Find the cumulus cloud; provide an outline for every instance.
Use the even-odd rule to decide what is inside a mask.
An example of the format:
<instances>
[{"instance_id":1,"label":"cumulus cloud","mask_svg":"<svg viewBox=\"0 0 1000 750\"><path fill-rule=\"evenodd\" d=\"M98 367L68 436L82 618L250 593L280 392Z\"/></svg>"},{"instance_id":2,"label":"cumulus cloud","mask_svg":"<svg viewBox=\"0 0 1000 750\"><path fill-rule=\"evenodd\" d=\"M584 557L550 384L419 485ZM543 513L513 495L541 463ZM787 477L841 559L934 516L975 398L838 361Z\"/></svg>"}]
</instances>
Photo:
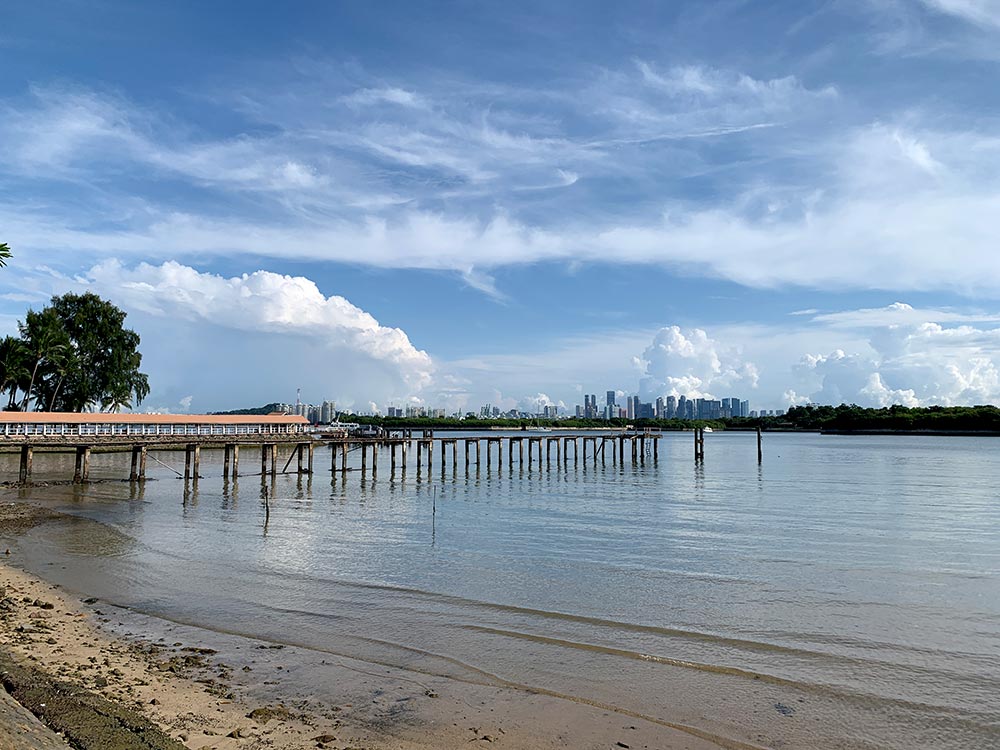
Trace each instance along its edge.
<instances>
[{"instance_id":1,"label":"cumulus cloud","mask_svg":"<svg viewBox=\"0 0 1000 750\"><path fill-rule=\"evenodd\" d=\"M805 355L793 369L801 381L813 383L807 399L820 403L855 403L865 406L886 406L897 403L908 406L929 405L965 405L1000 402L1000 328L959 324L943 325L927 318L936 311L918 310L904 303L895 303L887 307L816 316L815 321L836 326L838 330L853 328L865 331L868 337L866 350L852 353L837 349L826 355ZM941 319L954 321L990 317L952 311L940 314ZM800 388L790 394L793 401L803 401Z\"/></svg>"},{"instance_id":2,"label":"cumulus cloud","mask_svg":"<svg viewBox=\"0 0 1000 750\"><path fill-rule=\"evenodd\" d=\"M418 393L432 384L436 366L427 353L414 347L404 331L380 324L374 317L339 295L325 296L311 279L260 271L227 278L174 262L128 266L114 260L100 263L71 282L70 287L91 289L115 302L129 312L129 320L143 337L144 364L151 375L152 400L180 402L183 409L190 408L192 387L197 383L200 408L214 409L273 401L293 401L295 386L302 385L304 399L315 401L331 398L346 406L367 407L368 399L402 399Z\"/></svg>"},{"instance_id":3,"label":"cumulus cloud","mask_svg":"<svg viewBox=\"0 0 1000 750\"><path fill-rule=\"evenodd\" d=\"M659 330L641 358L644 374L640 382L640 396L647 399L670 395L692 398L720 398L726 396L720 389L728 391L736 389L742 393L746 388L756 388L758 376L757 367L751 362L743 360L738 350L715 341L702 329L682 329L678 326L669 326Z\"/></svg>"}]
</instances>

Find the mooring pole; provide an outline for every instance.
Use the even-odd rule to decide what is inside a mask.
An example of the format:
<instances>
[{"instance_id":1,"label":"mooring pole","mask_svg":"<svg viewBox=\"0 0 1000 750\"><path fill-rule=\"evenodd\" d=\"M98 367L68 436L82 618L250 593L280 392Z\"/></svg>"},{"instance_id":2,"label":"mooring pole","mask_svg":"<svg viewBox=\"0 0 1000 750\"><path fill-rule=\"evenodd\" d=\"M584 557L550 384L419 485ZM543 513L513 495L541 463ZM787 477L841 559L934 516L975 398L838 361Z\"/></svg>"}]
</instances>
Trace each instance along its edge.
<instances>
[{"instance_id":1,"label":"mooring pole","mask_svg":"<svg viewBox=\"0 0 1000 750\"><path fill-rule=\"evenodd\" d=\"M762 463L762 434L761 427L758 425L756 429L757 447L757 452L758 464Z\"/></svg>"}]
</instances>

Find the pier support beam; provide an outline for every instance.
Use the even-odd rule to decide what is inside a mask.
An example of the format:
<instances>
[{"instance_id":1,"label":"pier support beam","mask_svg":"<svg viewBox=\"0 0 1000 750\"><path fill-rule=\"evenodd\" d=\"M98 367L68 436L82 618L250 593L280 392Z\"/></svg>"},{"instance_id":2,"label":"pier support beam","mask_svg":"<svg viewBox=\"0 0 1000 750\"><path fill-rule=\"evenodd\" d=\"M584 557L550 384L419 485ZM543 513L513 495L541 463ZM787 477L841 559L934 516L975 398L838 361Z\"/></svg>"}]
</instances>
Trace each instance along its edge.
<instances>
[{"instance_id":1,"label":"pier support beam","mask_svg":"<svg viewBox=\"0 0 1000 750\"><path fill-rule=\"evenodd\" d=\"M758 464L762 464L762 433L761 428L759 425L756 429L757 447L757 456Z\"/></svg>"},{"instance_id":2,"label":"pier support beam","mask_svg":"<svg viewBox=\"0 0 1000 750\"><path fill-rule=\"evenodd\" d=\"M131 453L130 481L137 481L145 479L146 460L146 454L147 450L146 446L132 446Z\"/></svg>"},{"instance_id":3,"label":"pier support beam","mask_svg":"<svg viewBox=\"0 0 1000 750\"><path fill-rule=\"evenodd\" d=\"M269 446L270 450L270 472L273 477L277 475L278 449L277 444L272 444Z\"/></svg>"},{"instance_id":4,"label":"pier support beam","mask_svg":"<svg viewBox=\"0 0 1000 750\"><path fill-rule=\"evenodd\" d=\"M89 446L79 446L76 450L76 454L74 478L74 483L80 483L89 480L90 455L91 449Z\"/></svg>"},{"instance_id":5,"label":"pier support beam","mask_svg":"<svg viewBox=\"0 0 1000 750\"><path fill-rule=\"evenodd\" d=\"M24 445L21 447L19 477L19 482L26 483L30 478L32 469L33 455L33 448L29 445Z\"/></svg>"},{"instance_id":6,"label":"pier support beam","mask_svg":"<svg viewBox=\"0 0 1000 750\"><path fill-rule=\"evenodd\" d=\"M269 448L268 445L264 444L261 447L261 472L260 472L262 479L267 475Z\"/></svg>"}]
</instances>

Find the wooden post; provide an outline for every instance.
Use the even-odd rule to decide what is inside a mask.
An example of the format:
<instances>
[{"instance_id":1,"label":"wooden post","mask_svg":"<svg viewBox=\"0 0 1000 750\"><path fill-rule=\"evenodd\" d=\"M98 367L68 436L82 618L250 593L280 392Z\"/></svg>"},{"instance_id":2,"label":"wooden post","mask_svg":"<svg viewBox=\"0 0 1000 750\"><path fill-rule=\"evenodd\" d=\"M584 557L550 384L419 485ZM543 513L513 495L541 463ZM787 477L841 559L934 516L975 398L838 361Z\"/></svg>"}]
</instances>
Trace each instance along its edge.
<instances>
[{"instance_id":1,"label":"wooden post","mask_svg":"<svg viewBox=\"0 0 1000 750\"><path fill-rule=\"evenodd\" d=\"M362 476L363 478L367 471L367 451L368 451L366 443L360 443L361 453L361 467Z\"/></svg>"},{"instance_id":2,"label":"wooden post","mask_svg":"<svg viewBox=\"0 0 1000 750\"><path fill-rule=\"evenodd\" d=\"M144 481L146 477L147 446L144 445L139 447L139 469L138 478L140 481Z\"/></svg>"},{"instance_id":3,"label":"wooden post","mask_svg":"<svg viewBox=\"0 0 1000 750\"><path fill-rule=\"evenodd\" d=\"M33 448L29 445L23 445L21 448L19 477L19 482L25 483L29 480L31 473L33 457Z\"/></svg>"},{"instance_id":4,"label":"wooden post","mask_svg":"<svg viewBox=\"0 0 1000 750\"><path fill-rule=\"evenodd\" d=\"M136 481L138 477L138 450L136 446L131 446L131 457L129 481L132 482Z\"/></svg>"},{"instance_id":5,"label":"wooden post","mask_svg":"<svg viewBox=\"0 0 1000 750\"><path fill-rule=\"evenodd\" d=\"M658 461L658 445L659 439L654 437L653 442L653 457L654 463Z\"/></svg>"},{"instance_id":6,"label":"wooden post","mask_svg":"<svg viewBox=\"0 0 1000 750\"><path fill-rule=\"evenodd\" d=\"M499 438L497 441L498 451L498 471L502 469L502 450L503 438Z\"/></svg>"},{"instance_id":7,"label":"wooden post","mask_svg":"<svg viewBox=\"0 0 1000 750\"><path fill-rule=\"evenodd\" d=\"M464 443L465 463L466 474L467 473L470 465L469 446L469 440L465 439Z\"/></svg>"},{"instance_id":8,"label":"wooden post","mask_svg":"<svg viewBox=\"0 0 1000 750\"><path fill-rule=\"evenodd\" d=\"M78 446L76 449L76 454L74 478L74 483L80 483L85 479L84 472L84 454L88 449L83 446Z\"/></svg>"},{"instance_id":9,"label":"wooden post","mask_svg":"<svg viewBox=\"0 0 1000 750\"><path fill-rule=\"evenodd\" d=\"M196 444L194 447L193 477L194 481L200 478L200 452L201 446Z\"/></svg>"},{"instance_id":10,"label":"wooden post","mask_svg":"<svg viewBox=\"0 0 1000 750\"><path fill-rule=\"evenodd\" d=\"M457 474L457 440L453 440L451 444L453 452L453 475ZM468 461L466 458L466 466L468 465Z\"/></svg>"},{"instance_id":11,"label":"wooden post","mask_svg":"<svg viewBox=\"0 0 1000 750\"><path fill-rule=\"evenodd\" d=\"M633 465L638 464L637 448L638 450L637 438L633 435L631 438L632 460Z\"/></svg>"},{"instance_id":12,"label":"wooden post","mask_svg":"<svg viewBox=\"0 0 1000 750\"><path fill-rule=\"evenodd\" d=\"M267 444L262 444L261 449L261 474L262 478L266 476L267 471L268 455L268 448Z\"/></svg>"},{"instance_id":13,"label":"wooden post","mask_svg":"<svg viewBox=\"0 0 1000 750\"><path fill-rule=\"evenodd\" d=\"M582 442L583 442L583 463L586 467L587 455L587 438L585 437Z\"/></svg>"},{"instance_id":14,"label":"wooden post","mask_svg":"<svg viewBox=\"0 0 1000 750\"><path fill-rule=\"evenodd\" d=\"M272 477L276 476L277 472L277 444L275 443L270 445L270 464L271 462L270 471Z\"/></svg>"},{"instance_id":15,"label":"wooden post","mask_svg":"<svg viewBox=\"0 0 1000 750\"><path fill-rule=\"evenodd\" d=\"M514 438L508 438L508 461L511 466L513 465L513 452Z\"/></svg>"},{"instance_id":16,"label":"wooden post","mask_svg":"<svg viewBox=\"0 0 1000 750\"><path fill-rule=\"evenodd\" d=\"M348 453L349 443L345 442L342 447L341 454L341 462L342 472L346 478L348 458Z\"/></svg>"},{"instance_id":17,"label":"wooden post","mask_svg":"<svg viewBox=\"0 0 1000 750\"><path fill-rule=\"evenodd\" d=\"M302 475L304 468L304 445L300 443L296 446L297 460L297 474Z\"/></svg>"},{"instance_id":18,"label":"wooden post","mask_svg":"<svg viewBox=\"0 0 1000 750\"><path fill-rule=\"evenodd\" d=\"M231 444L224 444L224 466L223 475L224 479L228 479L230 473L231 453Z\"/></svg>"},{"instance_id":19,"label":"wooden post","mask_svg":"<svg viewBox=\"0 0 1000 750\"><path fill-rule=\"evenodd\" d=\"M394 442L390 444L390 478L393 478L395 476L396 464L396 454L397 444Z\"/></svg>"},{"instance_id":20,"label":"wooden post","mask_svg":"<svg viewBox=\"0 0 1000 750\"><path fill-rule=\"evenodd\" d=\"M433 436L428 440L427 447L427 467L429 473L432 470L433 452Z\"/></svg>"},{"instance_id":21,"label":"wooden post","mask_svg":"<svg viewBox=\"0 0 1000 750\"><path fill-rule=\"evenodd\" d=\"M185 458L184 479L189 481L191 474L191 470L193 458L193 444L187 444L185 451Z\"/></svg>"},{"instance_id":22,"label":"wooden post","mask_svg":"<svg viewBox=\"0 0 1000 750\"><path fill-rule=\"evenodd\" d=\"M761 427L757 426L756 430L757 446L757 452L758 464L762 463L762 434Z\"/></svg>"},{"instance_id":23,"label":"wooden post","mask_svg":"<svg viewBox=\"0 0 1000 750\"><path fill-rule=\"evenodd\" d=\"M331 471L332 475L336 476L337 464L337 443L331 442L330 446L331 448Z\"/></svg>"},{"instance_id":24,"label":"wooden post","mask_svg":"<svg viewBox=\"0 0 1000 750\"><path fill-rule=\"evenodd\" d=\"M233 444L232 449L232 478L235 480L239 474L239 464L240 446L237 444Z\"/></svg>"},{"instance_id":25,"label":"wooden post","mask_svg":"<svg viewBox=\"0 0 1000 750\"><path fill-rule=\"evenodd\" d=\"M377 461L379 444L377 442L371 444L372 454L372 472L373 478L377 477Z\"/></svg>"}]
</instances>

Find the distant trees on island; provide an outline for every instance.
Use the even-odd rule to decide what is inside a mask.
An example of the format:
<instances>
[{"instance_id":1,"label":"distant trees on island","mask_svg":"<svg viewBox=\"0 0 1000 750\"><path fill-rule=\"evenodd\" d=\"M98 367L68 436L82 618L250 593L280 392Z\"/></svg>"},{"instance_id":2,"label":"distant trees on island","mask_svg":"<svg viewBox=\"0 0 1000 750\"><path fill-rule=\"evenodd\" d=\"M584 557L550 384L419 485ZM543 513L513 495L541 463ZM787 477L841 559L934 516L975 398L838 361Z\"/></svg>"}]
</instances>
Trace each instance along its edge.
<instances>
[{"instance_id":1,"label":"distant trees on island","mask_svg":"<svg viewBox=\"0 0 1000 750\"><path fill-rule=\"evenodd\" d=\"M29 310L18 326L20 336L6 336L0 342L0 397L7 396L6 410L25 411L67 411L78 412L97 407L107 411L119 411L137 406L149 393L148 376L140 371L142 356L138 350L140 336L123 325L127 314L111 303L91 293L68 294L51 298L51 303L40 311Z\"/></svg>"},{"instance_id":2,"label":"distant trees on island","mask_svg":"<svg viewBox=\"0 0 1000 750\"><path fill-rule=\"evenodd\" d=\"M898 405L881 408L866 408L855 405L842 404L838 406L792 406L783 416L747 418L730 418L709 421L699 420L614 419L606 420L573 418L565 419L483 419L472 415L465 418L414 418L345 414L339 415L342 421L392 428L439 429L487 429L496 428L517 429L537 427L564 428L622 428L629 425L639 428L650 427L668 430L683 430L698 426L710 426L714 429L754 429L759 426L769 430L859 432L943 432L1000 433L1000 409L991 405L971 406L935 406L911 408ZM266 414L279 409L278 402L261 407L221 413L227 414Z\"/></svg>"}]
</instances>

